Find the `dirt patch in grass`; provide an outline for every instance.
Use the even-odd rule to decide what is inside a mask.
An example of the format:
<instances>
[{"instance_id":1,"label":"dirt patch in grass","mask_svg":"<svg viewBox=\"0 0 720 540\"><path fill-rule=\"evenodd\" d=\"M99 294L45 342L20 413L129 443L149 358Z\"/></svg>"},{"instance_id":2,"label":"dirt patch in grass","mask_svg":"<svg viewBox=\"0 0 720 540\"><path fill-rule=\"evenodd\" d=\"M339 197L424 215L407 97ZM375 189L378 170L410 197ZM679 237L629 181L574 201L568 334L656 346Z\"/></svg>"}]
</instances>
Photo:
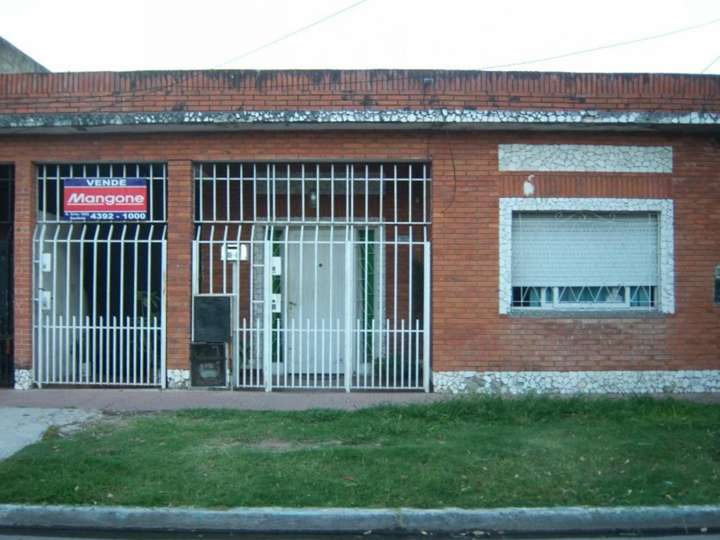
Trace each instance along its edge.
<instances>
[{"instance_id":1,"label":"dirt patch in grass","mask_svg":"<svg viewBox=\"0 0 720 540\"><path fill-rule=\"evenodd\" d=\"M226 441L213 441L203 445L203 451L209 452L218 451L245 450L274 453L282 453L306 451L331 449L332 448L353 448L357 449L370 448L377 448L381 444L349 444L339 440L329 440L310 442L276 439L270 438L265 440L253 441L236 440Z\"/></svg>"},{"instance_id":2,"label":"dirt patch in grass","mask_svg":"<svg viewBox=\"0 0 720 540\"><path fill-rule=\"evenodd\" d=\"M47 428L43 434L42 439L44 441L48 441L59 438L61 435L60 428L54 425Z\"/></svg>"},{"instance_id":3,"label":"dirt patch in grass","mask_svg":"<svg viewBox=\"0 0 720 540\"><path fill-rule=\"evenodd\" d=\"M342 441L324 441L313 443L304 443L296 441L292 441L273 439L268 439L253 443L246 444L242 447L253 450L276 452L289 452L305 450L314 450L342 446Z\"/></svg>"}]
</instances>

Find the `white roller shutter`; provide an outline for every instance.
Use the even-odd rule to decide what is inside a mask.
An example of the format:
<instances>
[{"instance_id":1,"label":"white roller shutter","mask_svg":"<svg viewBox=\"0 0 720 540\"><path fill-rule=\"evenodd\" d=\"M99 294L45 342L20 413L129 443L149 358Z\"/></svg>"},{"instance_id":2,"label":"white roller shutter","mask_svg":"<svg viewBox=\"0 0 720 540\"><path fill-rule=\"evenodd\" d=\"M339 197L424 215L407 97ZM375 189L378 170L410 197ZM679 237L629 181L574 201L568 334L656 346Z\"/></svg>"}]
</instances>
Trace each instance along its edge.
<instances>
[{"instance_id":1,"label":"white roller shutter","mask_svg":"<svg viewBox=\"0 0 720 540\"><path fill-rule=\"evenodd\" d=\"M609 286L658 285L658 219L656 213L608 214L584 213L514 213L512 225L512 286Z\"/></svg>"}]
</instances>

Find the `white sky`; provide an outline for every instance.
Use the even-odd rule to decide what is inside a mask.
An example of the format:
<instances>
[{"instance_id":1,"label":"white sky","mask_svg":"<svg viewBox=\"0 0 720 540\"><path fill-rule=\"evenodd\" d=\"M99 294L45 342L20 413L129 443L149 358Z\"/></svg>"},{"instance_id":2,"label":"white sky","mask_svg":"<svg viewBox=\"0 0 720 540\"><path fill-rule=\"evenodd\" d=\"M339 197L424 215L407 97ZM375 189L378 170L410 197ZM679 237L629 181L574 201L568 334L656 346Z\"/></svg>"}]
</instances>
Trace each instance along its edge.
<instances>
[{"instance_id":1,"label":"white sky","mask_svg":"<svg viewBox=\"0 0 720 540\"><path fill-rule=\"evenodd\" d=\"M273 46L236 61L229 61L245 52L348 6L358 0L0 0L0 35L53 71L225 68L419 68L474 69L535 59L649 36L720 19L720 0L493 0L368 0L359 6ZM720 20L710 26L646 42L549 61L503 69L620 72L673 72L698 73L720 54ZM720 74L720 59L706 73Z\"/></svg>"}]
</instances>

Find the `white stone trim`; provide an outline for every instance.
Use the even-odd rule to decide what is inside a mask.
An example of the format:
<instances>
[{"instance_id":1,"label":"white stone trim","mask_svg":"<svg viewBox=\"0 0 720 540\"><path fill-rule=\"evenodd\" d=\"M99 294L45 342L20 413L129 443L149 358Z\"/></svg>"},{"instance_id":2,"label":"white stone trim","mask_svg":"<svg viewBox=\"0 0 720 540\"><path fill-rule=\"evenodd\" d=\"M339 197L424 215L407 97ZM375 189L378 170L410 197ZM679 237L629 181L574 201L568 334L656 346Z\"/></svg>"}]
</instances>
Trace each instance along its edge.
<instances>
[{"instance_id":1,"label":"white stone trim","mask_svg":"<svg viewBox=\"0 0 720 540\"><path fill-rule=\"evenodd\" d=\"M673 148L669 146L643 146L556 144L500 144L498 148L499 171L608 172L639 173L673 173Z\"/></svg>"},{"instance_id":2,"label":"white stone trim","mask_svg":"<svg viewBox=\"0 0 720 540\"><path fill-rule=\"evenodd\" d=\"M544 394L633 394L668 393L720 392L720 370L637 371L617 370L619 371L504 371L459 371L433 372L434 391L441 393L449 393L510 394L514 395L535 393Z\"/></svg>"},{"instance_id":3,"label":"white stone trim","mask_svg":"<svg viewBox=\"0 0 720 540\"><path fill-rule=\"evenodd\" d=\"M650 126L720 126L720 113L703 111L684 112L604 111L593 109L569 110L497 109L490 110L468 109L366 109L245 110L241 111L183 111L108 113L104 112L88 113L40 113L0 114L0 131L22 129L43 130L82 127L86 129L150 126L157 128L168 126L206 127L211 126L239 128L245 126L269 124L284 127L295 125L300 129L313 124L363 124L406 125L414 128L425 125L493 127L502 126L507 127L533 125L561 125L641 127Z\"/></svg>"},{"instance_id":4,"label":"white stone trim","mask_svg":"<svg viewBox=\"0 0 720 540\"><path fill-rule=\"evenodd\" d=\"M167 389L186 389L190 387L190 383L191 377L190 370L167 369Z\"/></svg>"},{"instance_id":5,"label":"white stone trim","mask_svg":"<svg viewBox=\"0 0 720 540\"><path fill-rule=\"evenodd\" d=\"M613 212L623 211L632 212L659 212L659 251L660 257L659 266L660 270L659 283L659 311L663 313L675 313L674 244L674 218L673 201L669 199L628 199L606 198L500 198L499 205L499 313L506 314L510 312L512 295L511 263L512 259L512 213L519 211L568 211Z\"/></svg>"},{"instance_id":6,"label":"white stone trim","mask_svg":"<svg viewBox=\"0 0 720 540\"><path fill-rule=\"evenodd\" d=\"M29 369L14 369L14 388L17 390L28 390L33 388L34 384L33 375L33 371Z\"/></svg>"}]
</instances>

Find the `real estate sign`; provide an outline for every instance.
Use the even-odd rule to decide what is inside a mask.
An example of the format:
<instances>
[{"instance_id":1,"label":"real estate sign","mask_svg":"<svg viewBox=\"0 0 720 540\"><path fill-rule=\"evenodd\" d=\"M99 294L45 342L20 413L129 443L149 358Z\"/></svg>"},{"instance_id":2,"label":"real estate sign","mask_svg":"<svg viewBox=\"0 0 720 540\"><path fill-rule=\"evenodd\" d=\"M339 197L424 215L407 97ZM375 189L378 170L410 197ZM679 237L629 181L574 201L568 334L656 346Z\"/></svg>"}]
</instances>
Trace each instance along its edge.
<instances>
[{"instance_id":1,"label":"real estate sign","mask_svg":"<svg viewBox=\"0 0 720 540\"><path fill-rule=\"evenodd\" d=\"M139 178L121 178L64 178L63 183L63 214L65 220L92 221L112 221L116 220L125 221L129 220L136 221L147 219L148 207L147 183L145 179Z\"/></svg>"}]
</instances>

